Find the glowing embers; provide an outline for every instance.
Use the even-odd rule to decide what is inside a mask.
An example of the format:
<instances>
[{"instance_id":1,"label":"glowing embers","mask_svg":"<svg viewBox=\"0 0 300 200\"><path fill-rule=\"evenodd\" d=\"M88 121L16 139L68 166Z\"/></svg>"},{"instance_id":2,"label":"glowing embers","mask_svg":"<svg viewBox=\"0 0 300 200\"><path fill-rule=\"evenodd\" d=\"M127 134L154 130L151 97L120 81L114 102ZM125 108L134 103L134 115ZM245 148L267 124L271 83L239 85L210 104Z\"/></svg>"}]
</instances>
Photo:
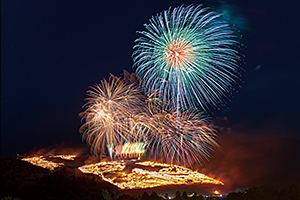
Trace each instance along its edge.
<instances>
[{"instance_id":1,"label":"glowing embers","mask_svg":"<svg viewBox=\"0 0 300 200\"><path fill-rule=\"evenodd\" d=\"M64 165L64 163L58 163L46 160L43 156L36 156L38 157L24 158L20 160L26 161L34 165L48 169L53 170L58 167L60 167Z\"/></svg>"},{"instance_id":2,"label":"glowing embers","mask_svg":"<svg viewBox=\"0 0 300 200\"><path fill-rule=\"evenodd\" d=\"M48 169L53 170L56 168L63 166L64 166L64 163L56 162L52 161L50 161L56 158L59 158L65 160L72 161L75 159L76 155L54 155L52 154L48 156L38 156L34 157L26 158L21 159L21 160L26 161L34 165ZM47 158L50 158L51 160L47 160Z\"/></svg>"},{"instance_id":3,"label":"glowing embers","mask_svg":"<svg viewBox=\"0 0 300 200\"><path fill-rule=\"evenodd\" d=\"M134 143L126 143L123 145L119 145L115 147L115 158L120 159L132 159L136 158L139 159L144 155L145 151L146 143L138 142Z\"/></svg>"},{"instance_id":4,"label":"glowing embers","mask_svg":"<svg viewBox=\"0 0 300 200\"><path fill-rule=\"evenodd\" d=\"M77 155L52 155L54 156L49 156L49 158L60 158L66 160L74 160L76 156Z\"/></svg>"},{"instance_id":5,"label":"glowing embers","mask_svg":"<svg viewBox=\"0 0 300 200\"><path fill-rule=\"evenodd\" d=\"M212 178L205 175L181 166L158 163L156 163L149 161L144 162L130 163L130 168L133 170L126 170L126 163L114 161L115 162L102 162L83 166L78 169L85 173L92 173L101 176L104 180L113 184L117 186L122 189L132 189L149 188L167 185L176 185L187 184L189 185L198 183L203 184L224 184L220 181Z\"/></svg>"},{"instance_id":6,"label":"glowing embers","mask_svg":"<svg viewBox=\"0 0 300 200\"><path fill-rule=\"evenodd\" d=\"M110 162L101 162L94 164L85 165L78 168L81 171L85 173L92 173L98 175L103 176L104 173L112 172L116 171L120 171L124 169L125 169L126 165L124 162L112 161Z\"/></svg>"}]
</instances>

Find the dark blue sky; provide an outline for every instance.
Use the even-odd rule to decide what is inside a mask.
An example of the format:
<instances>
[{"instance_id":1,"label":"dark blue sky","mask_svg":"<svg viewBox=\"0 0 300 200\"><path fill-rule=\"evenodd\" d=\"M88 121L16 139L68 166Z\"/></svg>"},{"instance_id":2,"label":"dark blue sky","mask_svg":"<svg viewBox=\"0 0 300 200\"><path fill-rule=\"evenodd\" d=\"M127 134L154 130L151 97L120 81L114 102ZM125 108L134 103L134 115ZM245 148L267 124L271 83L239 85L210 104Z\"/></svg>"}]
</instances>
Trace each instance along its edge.
<instances>
[{"instance_id":1,"label":"dark blue sky","mask_svg":"<svg viewBox=\"0 0 300 200\"><path fill-rule=\"evenodd\" d=\"M45 147L65 141L70 141L76 144L81 144L81 137L78 131L81 123L78 114L82 109L87 88L104 78L108 78L109 74L121 75L124 68L133 73L131 55L137 30L144 30L143 26L152 15L174 6L204 3L227 14L231 14L232 21L238 24L243 36L242 43L248 47L241 49L245 57L241 66L246 70L242 75L243 82L229 105L229 110L226 115L230 121L227 125L234 129L242 137L249 138L259 136L266 138L290 137L300 139L298 126L300 119L300 94L299 89L300 81L299 77L300 73L298 58L300 42L299 9L300 5L299 1L275 1L259 0L243 2L236 0L229 1L225 4L218 1L181 1L177 0L167 1L108 1L104 3L100 1L40 1L4 0L1 5L1 156L21 154L25 153L34 148ZM215 112L214 118L223 112ZM260 65L259 71L254 69Z\"/></svg>"}]
</instances>

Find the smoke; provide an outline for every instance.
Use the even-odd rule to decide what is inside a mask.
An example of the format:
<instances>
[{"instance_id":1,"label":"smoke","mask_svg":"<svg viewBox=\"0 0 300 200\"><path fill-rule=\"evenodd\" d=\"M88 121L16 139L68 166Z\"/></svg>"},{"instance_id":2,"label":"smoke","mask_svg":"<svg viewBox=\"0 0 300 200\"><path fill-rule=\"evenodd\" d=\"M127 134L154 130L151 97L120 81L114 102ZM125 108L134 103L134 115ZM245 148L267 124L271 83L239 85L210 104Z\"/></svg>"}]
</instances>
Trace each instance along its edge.
<instances>
[{"instance_id":1,"label":"smoke","mask_svg":"<svg viewBox=\"0 0 300 200\"><path fill-rule=\"evenodd\" d=\"M231 133L227 133L220 136L220 144L223 150L215 153L214 157L209 162L204 163L202 167L198 167L198 171L206 174L212 177L223 181L225 190L232 191L235 189L245 189L248 187L261 184L271 184L277 187L282 187L297 183L300 178L300 160L297 158L300 152L300 141L296 139L268 139L264 136L262 136L263 132L274 131L271 127L262 129L260 131L257 129L253 129L247 132L243 132L241 127L238 131L234 126ZM258 133L251 135L248 134L253 131L257 131Z\"/></svg>"},{"instance_id":2,"label":"smoke","mask_svg":"<svg viewBox=\"0 0 300 200\"><path fill-rule=\"evenodd\" d=\"M35 148L27 153L29 154L24 155L24 157L43 156L48 156L52 154L54 155L69 154L76 155L78 158L78 156L87 155L89 151L85 144L79 145L75 145L71 142L62 142L59 144L54 144L54 145L43 148Z\"/></svg>"},{"instance_id":3,"label":"smoke","mask_svg":"<svg viewBox=\"0 0 300 200\"><path fill-rule=\"evenodd\" d=\"M228 22L234 26L238 30L242 32L245 32L249 30L248 22L246 18L242 13L241 9L237 6L229 3L225 1L218 1L218 5L219 4L216 8L217 11L222 14L224 18L228 20Z\"/></svg>"}]
</instances>

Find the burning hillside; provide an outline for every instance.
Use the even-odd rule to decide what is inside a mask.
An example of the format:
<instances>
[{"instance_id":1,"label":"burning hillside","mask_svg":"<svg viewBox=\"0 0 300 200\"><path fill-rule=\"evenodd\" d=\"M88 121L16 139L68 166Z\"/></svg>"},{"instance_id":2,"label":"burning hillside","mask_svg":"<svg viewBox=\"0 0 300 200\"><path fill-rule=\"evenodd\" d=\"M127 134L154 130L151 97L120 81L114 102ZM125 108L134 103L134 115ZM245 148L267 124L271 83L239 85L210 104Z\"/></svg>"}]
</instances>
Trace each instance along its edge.
<instances>
[{"instance_id":1,"label":"burning hillside","mask_svg":"<svg viewBox=\"0 0 300 200\"><path fill-rule=\"evenodd\" d=\"M181 166L158 163L147 161L142 162L138 161L111 161L107 162L104 161L93 164L91 164L78 167L79 170L84 173L91 173L97 175L106 181L122 189L139 189L150 188L169 185L180 185L184 184L188 185L197 184L213 184L224 185L221 181L212 178L193 170ZM61 167L65 165L63 161L68 162L72 161L77 156L73 155L52 155L50 156L39 156L28 158L23 158L22 160L29 162L34 165L52 170ZM61 160L53 160L58 158Z\"/></svg>"},{"instance_id":2,"label":"burning hillside","mask_svg":"<svg viewBox=\"0 0 300 200\"><path fill-rule=\"evenodd\" d=\"M131 162L127 163L123 161L114 161L112 162L101 162L94 164L87 165L79 167L79 171L80 170L85 173L92 173L98 175L108 182L112 183L122 189L138 189L149 188L168 185L177 185L186 184L188 185L201 183L200 184L224 184L220 181L212 178L200 173L181 166L165 164L161 163L157 163L149 161L141 162Z\"/></svg>"},{"instance_id":3,"label":"burning hillside","mask_svg":"<svg viewBox=\"0 0 300 200\"><path fill-rule=\"evenodd\" d=\"M58 167L60 167L64 165L64 163L58 163L46 160L43 156L35 156L37 157L24 158L21 160L26 161L34 165L48 169L53 170Z\"/></svg>"}]
</instances>

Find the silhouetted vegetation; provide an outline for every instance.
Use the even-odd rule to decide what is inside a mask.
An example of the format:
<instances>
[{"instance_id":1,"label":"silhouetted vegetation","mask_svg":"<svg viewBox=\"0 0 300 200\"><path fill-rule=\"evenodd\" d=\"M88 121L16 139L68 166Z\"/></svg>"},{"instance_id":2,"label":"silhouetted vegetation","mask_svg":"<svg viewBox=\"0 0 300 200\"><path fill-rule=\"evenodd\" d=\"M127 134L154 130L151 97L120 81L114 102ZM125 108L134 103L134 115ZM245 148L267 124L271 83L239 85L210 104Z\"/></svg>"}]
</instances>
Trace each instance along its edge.
<instances>
[{"instance_id":1,"label":"silhouetted vegetation","mask_svg":"<svg viewBox=\"0 0 300 200\"><path fill-rule=\"evenodd\" d=\"M296 200L300 199L300 184L296 185L292 185L281 189L276 189L272 186L268 185L264 185L250 188L246 190L243 192L232 192L227 195L227 200Z\"/></svg>"},{"instance_id":2,"label":"silhouetted vegetation","mask_svg":"<svg viewBox=\"0 0 300 200\"><path fill-rule=\"evenodd\" d=\"M158 196L156 192L152 191L150 195L145 191L141 196L135 198L131 196L123 194L123 192L113 185L104 181L98 176L91 174L84 174L75 168L64 167L53 171L41 168L15 158L10 157L4 158L0 158L0 182L1 186L0 193L0 200L24 200L28 199L33 200L37 199L50 200L58 200L62 199L66 200L71 199L86 200L91 200L95 199L100 200L166 200L171 199L167 192L164 196ZM243 191L229 193L227 196L219 197L212 195L205 197L200 194L189 195L185 192L177 191L173 200L193 200L216 199L239 200L295 200L300 199L300 184L295 184L290 186L278 189L270 185L263 185L249 188Z\"/></svg>"},{"instance_id":3,"label":"silhouetted vegetation","mask_svg":"<svg viewBox=\"0 0 300 200\"><path fill-rule=\"evenodd\" d=\"M104 181L96 175L90 174L82 174L79 170L70 168L67 167L55 170L52 172L46 169L32 165L24 161L10 157L5 158L0 158L0 182L1 186L0 195L0 199L7 199L18 198L22 200L31 199L29 200L40 199L49 199L58 200L62 199L66 200L71 199L85 199L89 200L94 199L101 200L105 200L102 194L102 189L106 189L110 193L116 196L118 200L132 200L133 198L127 195L120 196L121 193L119 189L111 184Z\"/></svg>"},{"instance_id":4,"label":"silhouetted vegetation","mask_svg":"<svg viewBox=\"0 0 300 200\"><path fill-rule=\"evenodd\" d=\"M193 200L204 200L204 197L202 195L198 195L196 194L194 195L190 198L188 199Z\"/></svg>"}]
</instances>

